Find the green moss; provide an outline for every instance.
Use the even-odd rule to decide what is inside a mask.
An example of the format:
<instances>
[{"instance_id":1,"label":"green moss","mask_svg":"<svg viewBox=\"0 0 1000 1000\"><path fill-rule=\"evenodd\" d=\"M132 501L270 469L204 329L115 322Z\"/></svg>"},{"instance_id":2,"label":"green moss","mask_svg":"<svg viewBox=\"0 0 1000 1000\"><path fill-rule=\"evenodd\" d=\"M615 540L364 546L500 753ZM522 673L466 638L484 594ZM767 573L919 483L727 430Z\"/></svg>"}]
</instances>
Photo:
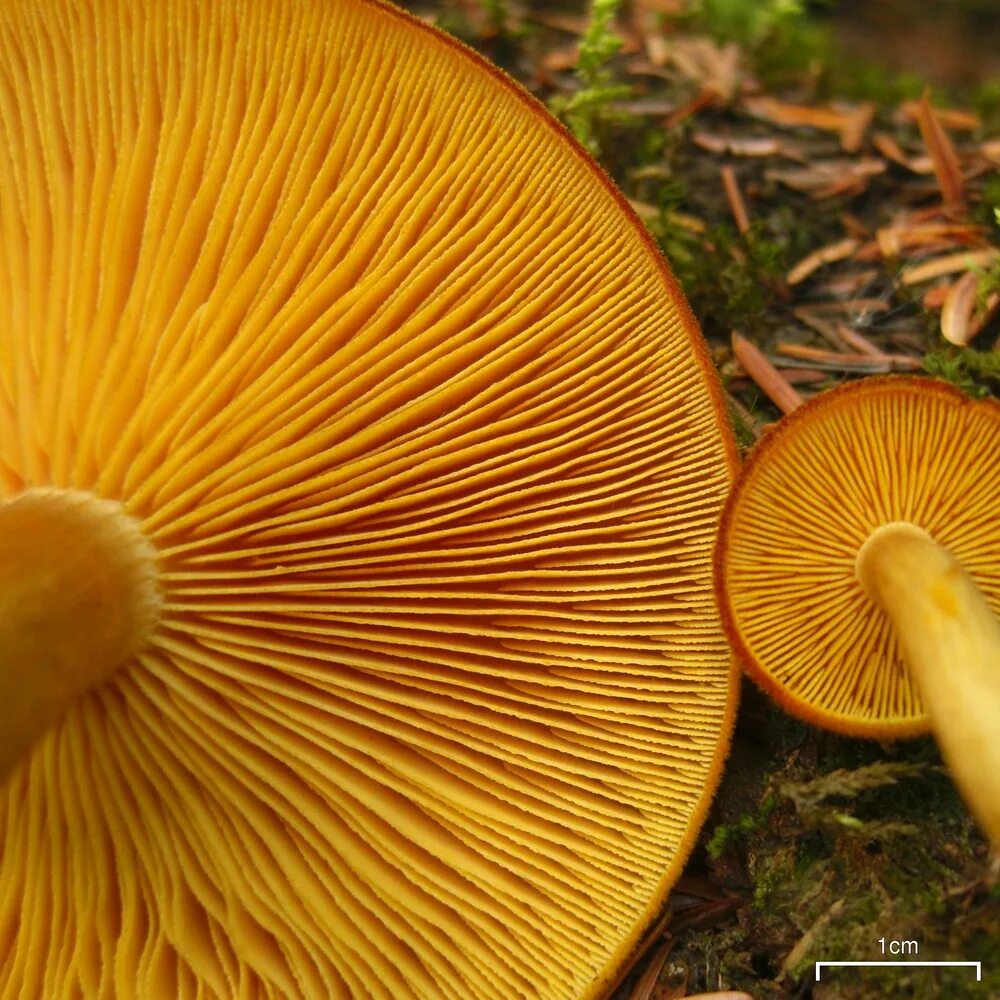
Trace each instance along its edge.
<instances>
[{"instance_id":1,"label":"green moss","mask_svg":"<svg viewBox=\"0 0 1000 1000\"><path fill-rule=\"evenodd\" d=\"M612 127L629 121L630 117L615 107L616 103L628 98L632 92L631 86L618 80L608 64L619 51L624 41L612 30L622 0L592 0L588 24L580 43L576 71L580 89L568 96L558 95L549 101L550 110L562 120L578 140L595 156L600 156L603 138Z\"/></svg>"},{"instance_id":2,"label":"green moss","mask_svg":"<svg viewBox=\"0 0 1000 1000\"><path fill-rule=\"evenodd\" d=\"M973 96L972 102L975 110L979 115L983 123L983 130L985 134L995 134L1000 125L1000 81L994 80L988 80L979 87Z\"/></svg>"},{"instance_id":3,"label":"green moss","mask_svg":"<svg viewBox=\"0 0 1000 1000\"><path fill-rule=\"evenodd\" d=\"M706 32L720 42L736 42L756 75L770 89L807 81L819 97L834 95L844 99L871 100L881 104L892 104L921 95L926 83L914 74L894 74L878 63L868 63L855 59L836 38L823 14L834 7L833 1L806 3L801 0L696 0L691 6L692 28Z\"/></svg>"},{"instance_id":4,"label":"green moss","mask_svg":"<svg viewBox=\"0 0 1000 1000\"><path fill-rule=\"evenodd\" d=\"M755 445L758 438L758 433L755 427L739 412L730 406L729 411L730 421L736 441L737 446L741 453L747 452ZM753 417L753 410L748 411Z\"/></svg>"},{"instance_id":5,"label":"green moss","mask_svg":"<svg viewBox=\"0 0 1000 1000\"><path fill-rule=\"evenodd\" d=\"M478 0L485 14L490 27L498 34L506 34L513 20L505 0Z\"/></svg>"},{"instance_id":6,"label":"green moss","mask_svg":"<svg viewBox=\"0 0 1000 1000\"><path fill-rule=\"evenodd\" d=\"M582 83L587 87L600 85L603 81L607 62L620 51L623 41L613 30L613 24L621 5L621 0L592 0L590 19L580 42L577 72Z\"/></svg>"},{"instance_id":7,"label":"green moss","mask_svg":"<svg viewBox=\"0 0 1000 1000\"><path fill-rule=\"evenodd\" d=\"M691 18L695 26L705 29L720 41L734 41L748 47L755 47L765 43L767 39L782 29L796 28L804 18L805 8L801 0L759 0L753 4L742 0L694 0L689 6Z\"/></svg>"},{"instance_id":8,"label":"green moss","mask_svg":"<svg viewBox=\"0 0 1000 1000\"><path fill-rule=\"evenodd\" d=\"M690 7L691 28L709 34L719 42L736 42L751 61L757 76L770 85L807 73L815 73L816 68L832 63L832 43L827 29L813 17L802 0L756 0L752 4L742 0L692 0Z\"/></svg>"},{"instance_id":9,"label":"green moss","mask_svg":"<svg viewBox=\"0 0 1000 1000\"><path fill-rule=\"evenodd\" d=\"M918 941L919 956L931 960L992 960L980 985L969 974L945 975L926 969L901 970L839 969L830 976L824 997L853 998L889 995L931 1000L1000 995L1000 922L986 848L942 767L934 744L928 738L893 747L810 731L797 750L766 778L760 808L714 828L707 850L717 871L746 882L748 904L736 926L679 941L675 954L696 966L727 949L742 957L723 980L693 977L688 989L738 988L760 997L801 995L812 987L816 961L878 959L878 938ZM817 759L841 765L815 773Z\"/></svg>"},{"instance_id":10,"label":"green moss","mask_svg":"<svg viewBox=\"0 0 1000 1000\"><path fill-rule=\"evenodd\" d=\"M988 266L980 269L979 278L977 285L977 295L979 308L985 307L988 299L994 295L1000 295L1000 258ZM994 207L994 215L1000 219L1000 207Z\"/></svg>"},{"instance_id":11,"label":"green moss","mask_svg":"<svg viewBox=\"0 0 1000 1000\"><path fill-rule=\"evenodd\" d=\"M587 87L567 96L560 95L551 99L549 103L550 110L560 118L582 145L595 156L600 156L604 136L615 126L629 123L631 119L629 115L615 108L615 103L628 98L632 92L630 86L607 83Z\"/></svg>"},{"instance_id":12,"label":"green moss","mask_svg":"<svg viewBox=\"0 0 1000 1000\"><path fill-rule=\"evenodd\" d=\"M715 829L705 848L710 858L717 859L728 850L732 849L737 842L745 841L749 836L764 827L777 802L776 796L772 794L765 797L760 806L754 813L745 813L732 823L720 823Z\"/></svg>"},{"instance_id":13,"label":"green moss","mask_svg":"<svg viewBox=\"0 0 1000 1000\"><path fill-rule=\"evenodd\" d=\"M929 353L923 357L923 369L929 374L947 381L974 398L984 398L1000 390L1000 352L994 351L981 352L966 348L951 347Z\"/></svg>"},{"instance_id":14,"label":"green moss","mask_svg":"<svg viewBox=\"0 0 1000 1000\"><path fill-rule=\"evenodd\" d=\"M767 316L774 299L774 288L787 269L787 248L771 237L764 223L754 224L747 234L741 235L730 222L710 226L705 233L696 233L676 223L671 209L661 207L660 216L649 225L669 260L707 334L726 336L734 329L755 333L765 330Z\"/></svg>"},{"instance_id":15,"label":"green moss","mask_svg":"<svg viewBox=\"0 0 1000 1000\"><path fill-rule=\"evenodd\" d=\"M837 36L831 25L837 21L836 0L753 0L690 0L690 28L707 33L719 41L737 43L757 76L770 90L791 84L808 84L818 98L831 97L852 100L867 100L886 107L920 97L928 82L915 72L895 72L879 61L862 61ZM980 114L987 132L1000 121L1000 86L993 80L972 90L953 95L963 104L972 104Z\"/></svg>"},{"instance_id":16,"label":"green moss","mask_svg":"<svg viewBox=\"0 0 1000 1000\"><path fill-rule=\"evenodd\" d=\"M860 62L846 56L839 66L836 80L829 81L827 89L850 100L861 101L871 101L883 107L889 107L905 101L919 99L926 88L926 81L917 74L890 72L880 64Z\"/></svg>"}]
</instances>

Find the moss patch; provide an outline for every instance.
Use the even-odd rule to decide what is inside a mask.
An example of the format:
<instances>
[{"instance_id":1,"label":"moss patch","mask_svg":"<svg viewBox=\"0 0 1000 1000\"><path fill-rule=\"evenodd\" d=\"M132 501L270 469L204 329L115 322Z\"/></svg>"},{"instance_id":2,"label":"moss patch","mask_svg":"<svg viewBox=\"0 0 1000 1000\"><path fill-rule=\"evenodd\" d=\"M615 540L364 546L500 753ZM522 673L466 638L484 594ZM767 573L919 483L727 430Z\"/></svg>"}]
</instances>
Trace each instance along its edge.
<instances>
[{"instance_id":1,"label":"moss patch","mask_svg":"<svg viewBox=\"0 0 1000 1000\"><path fill-rule=\"evenodd\" d=\"M720 888L745 900L734 923L678 936L671 958L689 969L688 990L744 989L756 998L807 997L851 1000L883 996L929 999L1000 996L1000 894L988 852L944 770L933 742L929 738L903 744L881 744L841 738L789 723L757 693L748 689L734 755L743 761L728 773L706 836L706 872ZM819 984L814 983L816 961L897 959L984 962L981 984L968 969L901 968L888 970L845 968L827 971ZM917 942L917 955L882 955L878 939Z\"/></svg>"}]
</instances>

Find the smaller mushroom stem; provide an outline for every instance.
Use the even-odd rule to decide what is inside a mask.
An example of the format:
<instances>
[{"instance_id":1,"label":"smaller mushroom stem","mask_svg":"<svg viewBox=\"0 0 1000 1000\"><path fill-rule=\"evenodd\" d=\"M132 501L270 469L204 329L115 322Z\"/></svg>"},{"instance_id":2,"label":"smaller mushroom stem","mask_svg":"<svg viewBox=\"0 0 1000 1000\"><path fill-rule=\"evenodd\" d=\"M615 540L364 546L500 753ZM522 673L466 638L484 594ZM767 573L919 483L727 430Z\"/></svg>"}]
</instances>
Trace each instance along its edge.
<instances>
[{"instance_id":1,"label":"smaller mushroom stem","mask_svg":"<svg viewBox=\"0 0 1000 1000\"><path fill-rule=\"evenodd\" d=\"M119 504L76 491L33 489L0 506L0 701L4 722L0 729L0 779L4 778L34 741L61 716L72 700L102 682L141 647L156 626L160 603L155 574L155 552L137 524Z\"/></svg>"},{"instance_id":2,"label":"smaller mushroom stem","mask_svg":"<svg viewBox=\"0 0 1000 1000\"><path fill-rule=\"evenodd\" d=\"M941 751L966 802L995 847L1000 847L1000 623L976 586L952 554L935 542L925 530L907 522L895 522L876 529L858 552L855 569L860 583L892 621L907 664L924 702Z\"/></svg>"}]
</instances>

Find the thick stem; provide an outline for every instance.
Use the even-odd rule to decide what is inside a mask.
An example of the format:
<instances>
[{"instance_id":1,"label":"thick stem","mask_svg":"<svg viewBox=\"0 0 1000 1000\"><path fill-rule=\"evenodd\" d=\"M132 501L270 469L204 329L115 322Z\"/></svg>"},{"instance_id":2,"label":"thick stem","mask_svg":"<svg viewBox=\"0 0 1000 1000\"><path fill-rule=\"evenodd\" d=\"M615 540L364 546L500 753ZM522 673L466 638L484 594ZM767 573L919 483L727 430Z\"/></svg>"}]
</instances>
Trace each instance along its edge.
<instances>
[{"instance_id":1,"label":"thick stem","mask_svg":"<svg viewBox=\"0 0 1000 1000\"><path fill-rule=\"evenodd\" d=\"M0 700L3 722L0 726L0 780L76 697L105 680L150 638L160 611L155 572L155 551L119 504L74 491L31 490L0 506Z\"/></svg>"},{"instance_id":2,"label":"thick stem","mask_svg":"<svg viewBox=\"0 0 1000 1000\"><path fill-rule=\"evenodd\" d=\"M900 521L875 530L858 553L855 571L861 584L892 620L910 671L921 694L941 751L966 802L995 847L1000 847L1000 623L971 579L951 554L917 526Z\"/></svg>"}]
</instances>

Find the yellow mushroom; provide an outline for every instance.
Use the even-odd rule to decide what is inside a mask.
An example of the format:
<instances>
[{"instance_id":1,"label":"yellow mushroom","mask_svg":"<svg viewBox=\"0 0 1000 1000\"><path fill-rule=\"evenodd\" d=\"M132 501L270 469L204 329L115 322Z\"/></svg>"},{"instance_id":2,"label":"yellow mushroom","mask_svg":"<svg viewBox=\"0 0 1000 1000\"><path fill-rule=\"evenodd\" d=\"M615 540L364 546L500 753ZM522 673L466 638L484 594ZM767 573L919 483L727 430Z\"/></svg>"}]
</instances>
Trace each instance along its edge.
<instances>
[{"instance_id":1,"label":"yellow mushroom","mask_svg":"<svg viewBox=\"0 0 1000 1000\"><path fill-rule=\"evenodd\" d=\"M1000 611L1000 409L997 401L972 401L948 385L921 377L867 379L817 396L769 432L751 455L725 508L716 555L716 582L726 629L751 675L790 711L811 722L850 735L890 738L916 735L932 728L958 787L993 844L1000 844Z\"/></svg>"},{"instance_id":2,"label":"yellow mushroom","mask_svg":"<svg viewBox=\"0 0 1000 1000\"><path fill-rule=\"evenodd\" d=\"M625 964L687 857L719 776L734 712L735 676L711 590L711 549L735 458L720 391L694 320L655 247L610 181L531 97L467 49L390 6L360 0L10 0L0 10L0 684L10 722L0 740L7 772L0 794L0 998L276 998L596 998Z\"/></svg>"}]
</instances>

